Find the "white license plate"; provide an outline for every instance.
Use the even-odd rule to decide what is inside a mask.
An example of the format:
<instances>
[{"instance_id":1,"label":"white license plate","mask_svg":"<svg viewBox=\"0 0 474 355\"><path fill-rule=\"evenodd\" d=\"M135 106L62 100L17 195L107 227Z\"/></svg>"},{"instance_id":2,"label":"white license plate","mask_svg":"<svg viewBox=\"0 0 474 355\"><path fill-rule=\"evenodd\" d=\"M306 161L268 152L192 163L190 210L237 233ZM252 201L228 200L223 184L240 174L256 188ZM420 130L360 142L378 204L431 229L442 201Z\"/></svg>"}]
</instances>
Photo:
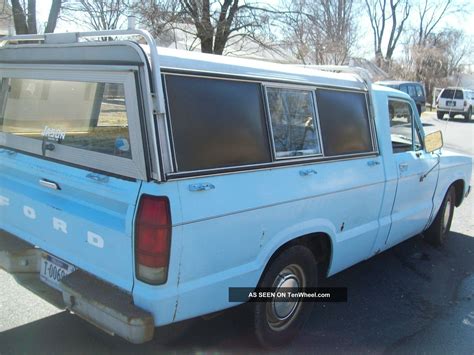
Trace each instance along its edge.
<instances>
[{"instance_id":1,"label":"white license plate","mask_svg":"<svg viewBox=\"0 0 474 355\"><path fill-rule=\"evenodd\" d=\"M446 105L449 106L456 106L456 102L454 101L446 101Z\"/></svg>"},{"instance_id":2,"label":"white license plate","mask_svg":"<svg viewBox=\"0 0 474 355\"><path fill-rule=\"evenodd\" d=\"M76 267L60 259L53 256L46 254L42 254L40 279L44 282L56 289L60 290L59 283L62 278L67 275L76 270Z\"/></svg>"}]
</instances>

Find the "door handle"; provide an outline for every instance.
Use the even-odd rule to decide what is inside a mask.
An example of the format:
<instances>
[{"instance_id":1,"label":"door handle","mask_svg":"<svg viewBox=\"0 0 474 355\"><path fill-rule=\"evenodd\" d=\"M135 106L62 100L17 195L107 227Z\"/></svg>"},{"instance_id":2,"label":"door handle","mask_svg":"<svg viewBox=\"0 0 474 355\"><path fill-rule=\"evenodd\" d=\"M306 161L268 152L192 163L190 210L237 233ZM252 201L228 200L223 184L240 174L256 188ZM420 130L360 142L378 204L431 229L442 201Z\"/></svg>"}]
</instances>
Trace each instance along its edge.
<instances>
[{"instance_id":1,"label":"door handle","mask_svg":"<svg viewBox=\"0 0 474 355\"><path fill-rule=\"evenodd\" d=\"M299 171L300 176L316 175L317 173L318 172L313 169L304 169Z\"/></svg>"},{"instance_id":2,"label":"door handle","mask_svg":"<svg viewBox=\"0 0 474 355\"><path fill-rule=\"evenodd\" d=\"M403 172L407 171L408 169L408 163L400 163L399 166L400 171Z\"/></svg>"},{"instance_id":3,"label":"door handle","mask_svg":"<svg viewBox=\"0 0 474 355\"><path fill-rule=\"evenodd\" d=\"M190 192L206 191L210 190L215 189L215 186L213 184L209 183L199 183L195 184L190 184L188 187Z\"/></svg>"},{"instance_id":4,"label":"door handle","mask_svg":"<svg viewBox=\"0 0 474 355\"><path fill-rule=\"evenodd\" d=\"M18 154L14 151L9 150L5 149L1 148L3 149L0 149L0 153L10 155L8 156L12 156Z\"/></svg>"},{"instance_id":5,"label":"door handle","mask_svg":"<svg viewBox=\"0 0 474 355\"><path fill-rule=\"evenodd\" d=\"M375 166L380 165L380 162L375 160L371 160L367 162L367 165L371 167Z\"/></svg>"},{"instance_id":6,"label":"door handle","mask_svg":"<svg viewBox=\"0 0 474 355\"><path fill-rule=\"evenodd\" d=\"M56 183L55 182L44 179L40 179L39 182L40 185L44 187L56 190L61 190L60 186Z\"/></svg>"},{"instance_id":7,"label":"door handle","mask_svg":"<svg viewBox=\"0 0 474 355\"><path fill-rule=\"evenodd\" d=\"M102 175L94 173L90 173L86 175L86 178L88 178L94 181L101 183L105 183L109 181L109 177L105 175Z\"/></svg>"}]
</instances>

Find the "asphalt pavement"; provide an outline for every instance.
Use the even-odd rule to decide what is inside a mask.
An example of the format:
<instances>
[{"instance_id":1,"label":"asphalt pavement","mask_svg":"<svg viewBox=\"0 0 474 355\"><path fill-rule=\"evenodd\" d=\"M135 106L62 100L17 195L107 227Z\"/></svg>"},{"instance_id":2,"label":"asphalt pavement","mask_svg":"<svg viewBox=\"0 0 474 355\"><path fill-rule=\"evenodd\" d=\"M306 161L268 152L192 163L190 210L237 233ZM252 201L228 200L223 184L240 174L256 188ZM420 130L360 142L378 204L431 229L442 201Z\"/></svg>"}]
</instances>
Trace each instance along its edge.
<instances>
[{"instance_id":1,"label":"asphalt pavement","mask_svg":"<svg viewBox=\"0 0 474 355\"><path fill-rule=\"evenodd\" d=\"M379 353L474 354L474 195L469 197L461 207L456 209L450 237L445 247L435 248L424 242L422 236L416 236L364 262L358 264L326 280L326 285L348 287L348 303L318 304L301 334L292 345L278 353ZM201 352L233 352L250 353L263 352L253 340L247 306L240 306L229 310L209 320L196 320L185 333L181 341L172 346L162 346L156 341L137 346L95 330L79 318L46 303L15 283L9 275L0 270L0 354L40 354L69 353L96 354L176 352L180 353ZM437 120L434 113L424 113L422 119L426 130L442 129L446 148L474 157L474 120L467 122L460 117L447 121Z\"/></svg>"}]
</instances>

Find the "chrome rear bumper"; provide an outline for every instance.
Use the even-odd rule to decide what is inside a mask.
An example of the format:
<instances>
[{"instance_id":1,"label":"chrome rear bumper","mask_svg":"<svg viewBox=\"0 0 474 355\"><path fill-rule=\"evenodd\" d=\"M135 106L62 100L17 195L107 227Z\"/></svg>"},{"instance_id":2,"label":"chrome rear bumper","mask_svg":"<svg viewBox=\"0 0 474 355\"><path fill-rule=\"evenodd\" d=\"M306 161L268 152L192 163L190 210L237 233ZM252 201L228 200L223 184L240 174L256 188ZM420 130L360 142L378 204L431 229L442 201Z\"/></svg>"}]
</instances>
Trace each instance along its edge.
<instances>
[{"instance_id":1,"label":"chrome rear bumper","mask_svg":"<svg viewBox=\"0 0 474 355\"><path fill-rule=\"evenodd\" d=\"M12 275L18 283L42 298L60 308L67 308L82 318L110 334L120 336L133 343L137 344L146 342L152 339L154 334L154 319L150 313L134 305L130 294L81 270L77 270L63 278L60 283L61 292L40 281L39 274L40 270L41 250L0 229L0 267Z\"/></svg>"}]
</instances>

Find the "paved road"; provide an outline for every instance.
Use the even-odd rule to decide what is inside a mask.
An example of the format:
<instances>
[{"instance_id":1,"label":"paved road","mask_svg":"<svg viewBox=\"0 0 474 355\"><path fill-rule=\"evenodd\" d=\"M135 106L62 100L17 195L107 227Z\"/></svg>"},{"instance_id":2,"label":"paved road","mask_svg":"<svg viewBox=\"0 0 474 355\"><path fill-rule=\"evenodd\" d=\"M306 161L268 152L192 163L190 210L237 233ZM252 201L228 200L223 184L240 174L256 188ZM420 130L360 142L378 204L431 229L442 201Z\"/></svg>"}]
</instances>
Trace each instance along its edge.
<instances>
[{"instance_id":1,"label":"paved road","mask_svg":"<svg viewBox=\"0 0 474 355\"><path fill-rule=\"evenodd\" d=\"M300 336L293 345L280 353L306 352L335 353L369 352L376 353L410 353L417 352L437 354L453 353L460 354L474 354L474 200L472 196L456 211L449 242L446 247L439 249L427 245L419 235L373 258L344 271L327 281L328 285L349 287L349 303L318 305ZM140 346L133 346L119 339L101 335L93 331L81 320L42 301L17 285L8 274L0 271L0 354L105 353L137 352L141 353L172 352L199 352L236 351L244 353L260 351L252 339L246 306L225 311L223 315L206 321L198 320L188 329L179 345L166 347L160 346L156 341ZM447 147L474 156L474 121L453 120L447 123L436 119L432 113L422 115L426 129L442 129Z\"/></svg>"},{"instance_id":2,"label":"paved road","mask_svg":"<svg viewBox=\"0 0 474 355\"><path fill-rule=\"evenodd\" d=\"M445 142L445 146L451 150L470 155L474 157L474 115L471 120L467 121L464 120L463 116L457 116L452 119L437 120L435 112L425 112L422 116L422 121L427 132L430 132L434 130L441 130L443 133L443 137Z\"/></svg>"}]
</instances>

